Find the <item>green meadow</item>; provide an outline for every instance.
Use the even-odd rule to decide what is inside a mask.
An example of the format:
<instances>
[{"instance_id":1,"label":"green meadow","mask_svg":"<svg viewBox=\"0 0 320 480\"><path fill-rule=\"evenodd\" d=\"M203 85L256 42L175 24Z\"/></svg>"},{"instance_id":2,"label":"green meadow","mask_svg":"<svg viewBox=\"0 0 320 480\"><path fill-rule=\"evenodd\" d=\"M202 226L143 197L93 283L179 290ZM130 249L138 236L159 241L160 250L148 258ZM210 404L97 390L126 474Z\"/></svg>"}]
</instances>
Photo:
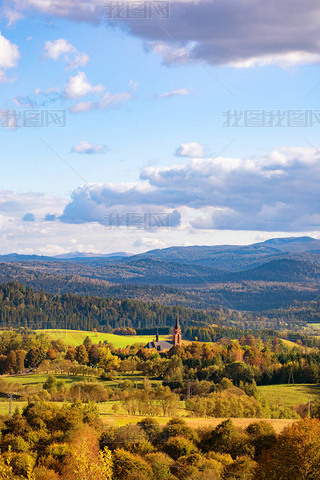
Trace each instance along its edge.
<instances>
[{"instance_id":1,"label":"green meadow","mask_svg":"<svg viewBox=\"0 0 320 480\"><path fill-rule=\"evenodd\" d=\"M117 348L123 348L135 344L141 344L145 345L146 343L155 339L155 335L153 336L148 335L144 336L128 336L111 334L107 333L93 332L78 330L49 329L48 329L41 330L36 330L37 333L44 333L52 340L63 339L67 344L75 347L83 343L84 339L88 336L92 341L94 343L105 342L112 343ZM159 336L160 341L169 339L169 336Z\"/></svg>"},{"instance_id":2,"label":"green meadow","mask_svg":"<svg viewBox=\"0 0 320 480\"><path fill-rule=\"evenodd\" d=\"M311 401L320 400L320 384L283 384L281 385L275 385L259 386L258 390L260 393L268 402L282 406L289 407L301 404L306 404L311 396Z\"/></svg>"}]
</instances>

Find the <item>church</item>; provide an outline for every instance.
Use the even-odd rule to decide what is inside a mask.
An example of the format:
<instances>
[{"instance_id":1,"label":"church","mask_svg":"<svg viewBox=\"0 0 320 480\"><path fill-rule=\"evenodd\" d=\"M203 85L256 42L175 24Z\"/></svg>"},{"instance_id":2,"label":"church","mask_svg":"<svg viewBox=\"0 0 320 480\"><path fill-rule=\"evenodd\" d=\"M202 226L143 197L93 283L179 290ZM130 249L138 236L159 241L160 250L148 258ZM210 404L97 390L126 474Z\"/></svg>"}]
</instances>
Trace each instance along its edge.
<instances>
[{"instance_id":1,"label":"church","mask_svg":"<svg viewBox=\"0 0 320 480\"><path fill-rule=\"evenodd\" d=\"M179 317L177 317L172 336L172 341L159 341L159 336L157 330L156 340L151 342L148 342L145 346L145 348L151 349L155 349L160 352L167 351L174 347L175 346L181 346L182 342L181 334L181 330L179 322Z\"/></svg>"}]
</instances>

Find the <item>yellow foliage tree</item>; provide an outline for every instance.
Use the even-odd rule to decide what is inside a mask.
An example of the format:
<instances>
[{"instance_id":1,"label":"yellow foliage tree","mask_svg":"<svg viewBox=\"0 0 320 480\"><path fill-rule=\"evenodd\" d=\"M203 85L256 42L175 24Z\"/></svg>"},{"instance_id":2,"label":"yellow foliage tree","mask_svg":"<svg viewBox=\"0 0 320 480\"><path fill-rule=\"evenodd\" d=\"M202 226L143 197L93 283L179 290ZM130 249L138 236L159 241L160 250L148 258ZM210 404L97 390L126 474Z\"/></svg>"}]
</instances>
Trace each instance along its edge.
<instances>
[{"instance_id":1,"label":"yellow foliage tree","mask_svg":"<svg viewBox=\"0 0 320 480\"><path fill-rule=\"evenodd\" d=\"M99 445L97 435L94 429L88 426L85 426L76 432L71 441L70 453L66 460L62 478L66 480L112 480L112 459L110 451L106 446L103 451L99 451Z\"/></svg>"}]
</instances>

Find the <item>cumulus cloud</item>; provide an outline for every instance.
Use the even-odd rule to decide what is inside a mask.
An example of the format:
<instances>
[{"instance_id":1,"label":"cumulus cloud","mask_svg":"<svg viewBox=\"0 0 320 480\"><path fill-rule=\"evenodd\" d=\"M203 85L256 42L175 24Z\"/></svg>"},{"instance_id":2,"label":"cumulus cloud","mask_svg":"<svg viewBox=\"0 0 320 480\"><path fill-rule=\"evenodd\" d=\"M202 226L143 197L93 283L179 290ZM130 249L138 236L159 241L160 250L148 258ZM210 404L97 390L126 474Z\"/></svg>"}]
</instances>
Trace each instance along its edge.
<instances>
[{"instance_id":1,"label":"cumulus cloud","mask_svg":"<svg viewBox=\"0 0 320 480\"><path fill-rule=\"evenodd\" d=\"M72 147L72 152L80 154L94 155L95 154L102 154L106 152L107 146L103 144L99 145L93 145L88 142L84 140L82 140Z\"/></svg>"},{"instance_id":2,"label":"cumulus cloud","mask_svg":"<svg viewBox=\"0 0 320 480\"><path fill-rule=\"evenodd\" d=\"M0 82L6 82L10 81L6 74L6 70L9 68L17 67L17 63L20 57L18 46L12 43L7 39L0 33Z\"/></svg>"},{"instance_id":3,"label":"cumulus cloud","mask_svg":"<svg viewBox=\"0 0 320 480\"><path fill-rule=\"evenodd\" d=\"M175 165L168 167L148 167L142 170L139 183L131 184L110 184L83 186L73 192L71 202L67 205L61 218L63 222L77 223L94 222L104 223L104 217L112 212L124 213L129 212L176 212L179 216L184 212L188 211L190 226L195 229L205 229L274 231L305 231L318 230L320 223L318 186L320 179L320 154L309 148L284 148L255 158L229 158L225 157L209 158L193 158L183 165ZM180 225L177 220L171 225Z\"/></svg>"},{"instance_id":4,"label":"cumulus cloud","mask_svg":"<svg viewBox=\"0 0 320 480\"><path fill-rule=\"evenodd\" d=\"M79 72L74 76L68 79L65 91L65 96L69 99L76 99L80 98L89 94L98 94L104 91L105 87L101 84L93 86L88 80L84 72Z\"/></svg>"},{"instance_id":5,"label":"cumulus cloud","mask_svg":"<svg viewBox=\"0 0 320 480\"><path fill-rule=\"evenodd\" d=\"M196 142L193 142L189 143L181 144L181 146L175 151L176 155L180 157L191 157L189 158L196 157L201 158L205 156L204 148L202 145Z\"/></svg>"},{"instance_id":6,"label":"cumulus cloud","mask_svg":"<svg viewBox=\"0 0 320 480\"><path fill-rule=\"evenodd\" d=\"M147 200L150 189L146 184L97 185L93 185L80 187L73 192L71 201L65 208L60 220L64 223L80 224L85 223L96 222L106 226L128 227L142 229L174 228L180 225L181 216L179 211L161 203L151 202ZM131 195L134 191L136 195Z\"/></svg>"},{"instance_id":7,"label":"cumulus cloud","mask_svg":"<svg viewBox=\"0 0 320 480\"><path fill-rule=\"evenodd\" d=\"M60 38L52 42L50 41L46 41L43 52L45 58L49 58L54 60L58 60L63 59L67 64L69 68L77 68L80 66L85 66L89 60L89 57L86 53L80 52L71 44L64 39Z\"/></svg>"},{"instance_id":8,"label":"cumulus cloud","mask_svg":"<svg viewBox=\"0 0 320 480\"><path fill-rule=\"evenodd\" d=\"M215 65L232 65L236 67L251 67L257 65L279 64L283 67L306 63L319 63L320 59L318 34L320 21L320 5L318 0L271 0L264 2L257 0L244 1L234 0L176 0L170 2L170 18L164 19L154 15L147 20L136 18L117 20L117 25L122 25L126 31L144 40L153 50L161 55L167 64L197 62L202 60ZM33 10L48 16L98 24L105 20L106 9L99 0L84 0L80 3L62 0L12 0L4 11L10 22Z\"/></svg>"}]
</instances>

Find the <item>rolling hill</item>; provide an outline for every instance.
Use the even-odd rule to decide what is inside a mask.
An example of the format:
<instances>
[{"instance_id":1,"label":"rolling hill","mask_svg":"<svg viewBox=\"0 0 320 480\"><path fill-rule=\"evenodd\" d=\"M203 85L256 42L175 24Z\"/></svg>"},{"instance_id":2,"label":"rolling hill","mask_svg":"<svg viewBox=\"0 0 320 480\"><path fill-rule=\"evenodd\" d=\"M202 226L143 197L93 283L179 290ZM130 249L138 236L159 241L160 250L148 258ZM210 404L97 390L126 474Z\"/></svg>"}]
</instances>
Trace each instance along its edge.
<instances>
[{"instance_id":1,"label":"rolling hill","mask_svg":"<svg viewBox=\"0 0 320 480\"><path fill-rule=\"evenodd\" d=\"M219 305L247 310L266 310L290 305L297 301L310 301L320 293L320 241L309 237L273 239L247 246L207 246L175 247L159 250L152 250L143 254L130 256L124 252L95 257L90 254L71 253L59 258L11 254L0 257L0 284L13 280L23 283L38 290L42 289L50 293L73 293L96 296L140 299L146 301L157 301L169 305L178 304L200 308Z\"/></svg>"}]
</instances>

